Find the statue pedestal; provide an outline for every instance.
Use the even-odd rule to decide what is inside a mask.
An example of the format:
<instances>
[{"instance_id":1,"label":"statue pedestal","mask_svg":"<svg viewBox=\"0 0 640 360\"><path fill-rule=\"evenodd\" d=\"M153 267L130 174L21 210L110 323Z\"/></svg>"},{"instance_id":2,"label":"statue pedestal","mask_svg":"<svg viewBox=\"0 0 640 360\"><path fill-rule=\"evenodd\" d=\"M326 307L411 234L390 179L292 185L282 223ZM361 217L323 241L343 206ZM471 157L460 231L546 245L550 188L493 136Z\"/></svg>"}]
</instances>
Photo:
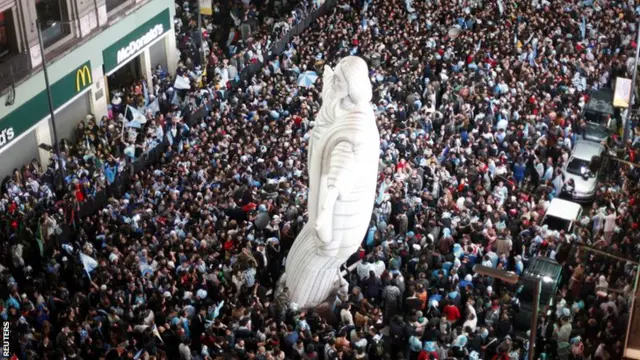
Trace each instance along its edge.
<instances>
[{"instance_id":1,"label":"statue pedestal","mask_svg":"<svg viewBox=\"0 0 640 360\"><path fill-rule=\"evenodd\" d=\"M329 298L314 308L313 307L313 312L317 313L320 317L324 319L328 324L335 328L339 325L340 321L338 317L332 309L333 309L335 302L336 296L335 294Z\"/></svg>"},{"instance_id":2,"label":"statue pedestal","mask_svg":"<svg viewBox=\"0 0 640 360\"><path fill-rule=\"evenodd\" d=\"M338 296L338 291L335 291L325 300L316 306L311 308L299 308L298 310L307 312L312 311L317 314L322 318L330 325L335 327L339 325L340 320L333 311L334 305ZM282 293L282 289L286 286L285 283L286 276L282 275L278 281L274 293L274 299L278 297Z\"/></svg>"}]
</instances>

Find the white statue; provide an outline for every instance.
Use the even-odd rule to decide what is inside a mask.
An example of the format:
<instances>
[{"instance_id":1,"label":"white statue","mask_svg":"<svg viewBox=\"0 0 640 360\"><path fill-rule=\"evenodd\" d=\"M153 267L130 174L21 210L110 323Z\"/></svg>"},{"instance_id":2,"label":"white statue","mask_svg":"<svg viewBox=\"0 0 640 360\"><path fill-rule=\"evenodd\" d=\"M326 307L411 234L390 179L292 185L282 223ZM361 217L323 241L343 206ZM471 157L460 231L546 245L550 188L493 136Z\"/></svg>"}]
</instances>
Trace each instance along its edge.
<instances>
[{"instance_id":1,"label":"white statue","mask_svg":"<svg viewBox=\"0 0 640 360\"><path fill-rule=\"evenodd\" d=\"M308 200L308 222L296 239L287 258L285 273L280 281L288 288L291 302L304 309L317 306L338 290L346 291L349 287L340 274L340 266L358 250L369 225L374 204L377 182L380 139L371 102L372 90L366 63L360 57L350 56L341 60L334 70L325 65L322 94L323 104L316 118L308 149L309 193Z\"/></svg>"}]
</instances>

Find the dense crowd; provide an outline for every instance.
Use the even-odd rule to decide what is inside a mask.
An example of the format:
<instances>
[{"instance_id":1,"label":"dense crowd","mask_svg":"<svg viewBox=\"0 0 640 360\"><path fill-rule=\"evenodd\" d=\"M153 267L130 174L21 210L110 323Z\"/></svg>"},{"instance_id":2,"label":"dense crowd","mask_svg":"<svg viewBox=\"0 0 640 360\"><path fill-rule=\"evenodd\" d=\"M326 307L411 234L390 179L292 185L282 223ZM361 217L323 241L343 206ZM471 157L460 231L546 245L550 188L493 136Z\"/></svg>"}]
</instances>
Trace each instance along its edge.
<instances>
[{"instance_id":1,"label":"dense crowd","mask_svg":"<svg viewBox=\"0 0 640 360\"><path fill-rule=\"evenodd\" d=\"M539 224L551 200L567 190L560 170L586 129L581 110L594 90L612 86L616 76L627 76L635 47L636 8L617 1L479 1L343 0L272 59L266 51L274 22L259 21L258 40L239 52L223 36L214 36L207 19L207 66L201 68L193 32L193 14L178 12L181 61L177 75L155 70L150 90L139 83L123 90L104 119L91 119L79 127L74 146L63 150L67 194L53 185L52 170L43 171L33 162L2 184L4 259L0 287L3 319L11 324L11 349L20 358L47 359L81 358L202 359L524 359L531 347L526 334L518 334L515 323L520 307L519 288L472 271L475 264L522 273L536 256L554 258L562 243L589 244L607 252L638 258L638 170L613 161L596 194L571 232L553 231ZM379 186L370 227L346 277L350 285L349 296L337 299L329 316L291 304L285 295L274 297L273 285L282 272L287 252L306 220L306 148L320 104L321 76L310 86L298 86L298 74L309 70L318 72L349 54L361 56L369 63L381 146ZM565 261L553 305L539 314L535 351L537 359L621 359L637 268L604 255L578 250ZM114 181L130 160L165 138L171 144L159 163L134 174L130 186L109 199L107 206L91 216L79 217L77 209L101 187ZM262 70L248 80L238 79L229 67L232 61L264 61ZM607 146L624 158L634 158L630 148L613 135ZM272 1L243 1L244 17ZM139 127L125 126L134 120L126 105L145 114ZM187 126L183 114L203 111L206 115ZM189 89L175 89L175 77L188 77Z\"/></svg>"}]
</instances>

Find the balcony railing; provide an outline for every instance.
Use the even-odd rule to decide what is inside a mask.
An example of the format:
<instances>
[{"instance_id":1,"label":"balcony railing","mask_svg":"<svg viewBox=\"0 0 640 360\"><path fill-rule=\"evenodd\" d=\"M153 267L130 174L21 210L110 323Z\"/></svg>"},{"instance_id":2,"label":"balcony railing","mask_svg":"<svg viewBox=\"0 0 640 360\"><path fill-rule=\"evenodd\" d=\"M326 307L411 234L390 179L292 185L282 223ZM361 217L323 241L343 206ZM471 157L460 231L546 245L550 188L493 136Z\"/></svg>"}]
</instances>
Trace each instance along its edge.
<instances>
[{"instance_id":1,"label":"balcony railing","mask_svg":"<svg viewBox=\"0 0 640 360\"><path fill-rule=\"evenodd\" d=\"M17 82L28 75L31 69L31 62L28 53L22 53L20 54L14 54L10 55L5 59L0 60L0 94L4 94L14 81Z\"/></svg>"}]
</instances>

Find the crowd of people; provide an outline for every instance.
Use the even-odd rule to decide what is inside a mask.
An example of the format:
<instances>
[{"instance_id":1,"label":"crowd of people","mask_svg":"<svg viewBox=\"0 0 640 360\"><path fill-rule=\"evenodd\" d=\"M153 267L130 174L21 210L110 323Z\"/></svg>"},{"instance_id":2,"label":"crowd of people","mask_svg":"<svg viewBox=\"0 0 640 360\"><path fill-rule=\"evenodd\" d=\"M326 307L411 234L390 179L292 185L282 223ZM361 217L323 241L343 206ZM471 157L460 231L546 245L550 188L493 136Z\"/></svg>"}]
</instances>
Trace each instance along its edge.
<instances>
[{"instance_id":1,"label":"crowd of people","mask_svg":"<svg viewBox=\"0 0 640 360\"><path fill-rule=\"evenodd\" d=\"M636 9L622 1L571 1L343 0L288 44L284 52L271 57L267 50L275 21L263 21L254 9L273 9L272 1L243 1L232 7L219 2L217 12L231 11L260 19L250 42L213 34L210 20L203 22L207 50L203 67L194 37L193 4L180 2L176 27L181 60L176 75L157 68L148 90L142 81L122 91L103 119L91 118L78 128L77 138L63 148L63 161L52 161L48 171L33 162L2 183L3 232L2 319L11 325L11 351L20 359L318 359L524 359L532 348L526 336L515 329L521 306L519 287L473 272L477 264L521 274L536 256L554 259L563 244L588 244L602 251L637 259L640 249L638 169L613 161L595 196L571 231L552 231L540 223L551 200L564 195L561 168L586 129L582 109L594 90L613 86L616 76L629 76L635 46ZM337 298L329 315L298 307L273 291L291 245L306 220L306 149L320 103L321 75L312 86L299 86L298 75L307 70L318 72L347 55L359 55L369 63L377 122L381 137L379 186L370 226L348 274L349 296ZM569 253L553 304L539 313L535 359L621 359L637 270L633 263L582 250ZM112 195L100 211L80 216L79 207L118 178L131 159L165 141L170 145L158 163L133 174L127 187ZM606 146L623 158L634 159L633 149L613 135ZM247 80L236 76L246 62L263 62L262 70ZM63 165L66 176L64 186L56 186L54 169ZM176 77L188 77L186 89L174 89ZM187 125L184 114L205 114ZM145 120L137 119L128 106L142 113Z\"/></svg>"}]
</instances>

